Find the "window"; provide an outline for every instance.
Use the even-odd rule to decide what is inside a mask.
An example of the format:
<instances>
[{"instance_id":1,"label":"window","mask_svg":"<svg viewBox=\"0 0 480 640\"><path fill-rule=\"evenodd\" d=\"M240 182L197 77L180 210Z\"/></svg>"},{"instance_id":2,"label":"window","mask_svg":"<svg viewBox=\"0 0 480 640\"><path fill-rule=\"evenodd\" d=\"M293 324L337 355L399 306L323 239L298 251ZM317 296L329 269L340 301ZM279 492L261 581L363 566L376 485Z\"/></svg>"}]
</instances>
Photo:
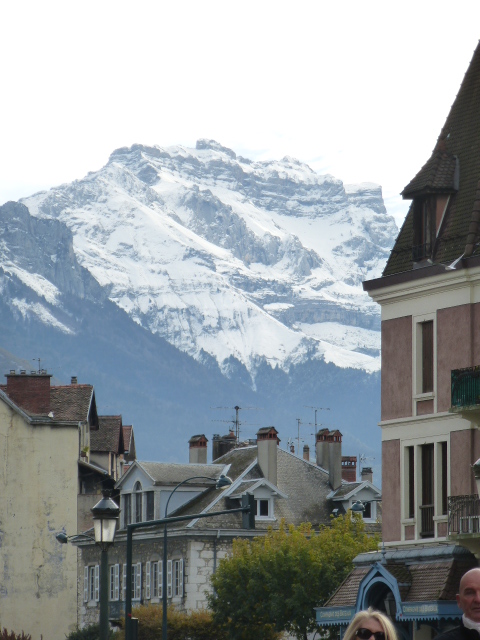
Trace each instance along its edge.
<instances>
[{"instance_id":1,"label":"window","mask_svg":"<svg viewBox=\"0 0 480 640\"><path fill-rule=\"evenodd\" d=\"M432 256L433 245L436 232L436 223L435 219L436 211L436 197L428 198L415 198L413 208L413 214L414 218L413 229L414 234L413 243L413 261L419 261L428 258Z\"/></svg>"},{"instance_id":2,"label":"window","mask_svg":"<svg viewBox=\"0 0 480 640\"><path fill-rule=\"evenodd\" d=\"M433 336L433 320L422 322L422 393L433 392L433 376L434 364L433 349L434 345Z\"/></svg>"},{"instance_id":3,"label":"window","mask_svg":"<svg viewBox=\"0 0 480 640\"><path fill-rule=\"evenodd\" d=\"M92 566L86 566L84 569L84 602L99 601L99 565Z\"/></svg>"},{"instance_id":4,"label":"window","mask_svg":"<svg viewBox=\"0 0 480 640\"><path fill-rule=\"evenodd\" d=\"M145 493L146 499L146 521L150 521L154 520L154 493L153 491L149 491Z\"/></svg>"},{"instance_id":5,"label":"window","mask_svg":"<svg viewBox=\"0 0 480 640\"><path fill-rule=\"evenodd\" d=\"M421 445L421 479L422 483L421 492L421 496L422 502L420 506L421 514L421 527L420 534L422 538L434 536L434 523L433 519L434 513L434 443Z\"/></svg>"},{"instance_id":6,"label":"window","mask_svg":"<svg viewBox=\"0 0 480 640\"><path fill-rule=\"evenodd\" d=\"M406 466L407 470L406 477L407 482L406 505L406 516L411 519L415 517L415 496L414 473L414 446L406 447Z\"/></svg>"},{"instance_id":7,"label":"window","mask_svg":"<svg viewBox=\"0 0 480 640\"><path fill-rule=\"evenodd\" d=\"M132 564L132 600L141 600L142 575L142 563ZM122 572L122 600L125 601L126 599L126 587L127 569L127 565L123 563Z\"/></svg>"},{"instance_id":8,"label":"window","mask_svg":"<svg viewBox=\"0 0 480 640\"><path fill-rule=\"evenodd\" d=\"M120 565L116 564L110 566L109 587L109 597L110 601L119 601L119 573Z\"/></svg>"},{"instance_id":9,"label":"window","mask_svg":"<svg viewBox=\"0 0 480 640\"><path fill-rule=\"evenodd\" d=\"M270 501L267 499L255 499L256 508L256 512L255 516L261 518L265 517L266 518L270 516Z\"/></svg>"},{"instance_id":10,"label":"window","mask_svg":"<svg viewBox=\"0 0 480 640\"><path fill-rule=\"evenodd\" d=\"M123 496L124 508L124 526L128 526L127 525L132 523L131 510L131 494L126 494Z\"/></svg>"},{"instance_id":11,"label":"window","mask_svg":"<svg viewBox=\"0 0 480 640\"><path fill-rule=\"evenodd\" d=\"M162 561L154 561L156 562L146 563L151 565L150 574L150 596L146 594L146 598L151 597L152 598L162 598L162 582L163 578L162 571ZM146 567L147 578L148 582L148 569Z\"/></svg>"},{"instance_id":12,"label":"window","mask_svg":"<svg viewBox=\"0 0 480 640\"><path fill-rule=\"evenodd\" d=\"M183 597L183 566L184 568L183 558L178 560L168 560L167 567L167 597Z\"/></svg>"},{"instance_id":13,"label":"window","mask_svg":"<svg viewBox=\"0 0 480 640\"><path fill-rule=\"evenodd\" d=\"M372 518L372 515L371 502L364 502L364 507L365 507L362 515L363 517L368 519Z\"/></svg>"},{"instance_id":14,"label":"window","mask_svg":"<svg viewBox=\"0 0 480 640\"><path fill-rule=\"evenodd\" d=\"M441 514L446 515L448 511L448 500L447 496L448 492L447 485L447 466L448 462L447 457L447 442L441 442L440 445L440 479L441 485L440 489L441 495Z\"/></svg>"},{"instance_id":15,"label":"window","mask_svg":"<svg viewBox=\"0 0 480 640\"><path fill-rule=\"evenodd\" d=\"M142 490L142 486L140 482L137 482L134 487L135 501L135 523L141 522L143 518L142 517L142 502L143 504L142 496L143 498Z\"/></svg>"}]
</instances>

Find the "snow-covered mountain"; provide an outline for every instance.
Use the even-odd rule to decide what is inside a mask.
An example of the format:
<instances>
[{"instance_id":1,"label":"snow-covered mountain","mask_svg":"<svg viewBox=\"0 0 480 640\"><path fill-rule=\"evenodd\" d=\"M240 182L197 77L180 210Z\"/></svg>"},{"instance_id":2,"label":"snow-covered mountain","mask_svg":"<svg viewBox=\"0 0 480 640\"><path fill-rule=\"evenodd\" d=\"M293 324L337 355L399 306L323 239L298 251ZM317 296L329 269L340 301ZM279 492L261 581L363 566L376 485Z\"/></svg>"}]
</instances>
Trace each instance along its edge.
<instances>
[{"instance_id":1,"label":"snow-covered mountain","mask_svg":"<svg viewBox=\"0 0 480 640\"><path fill-rule=\"evenodd\" d=\"M397 232L393 218L387 215L379 186L373 184L345 185L335 177L318 175L308 166L288 157L279 161L253 162L212 141L199 140L195 149L180 147L161 148L136 145L113 152L106 166L82 179L21 200L38 223L59 223L71 231L75 261L95 280L99 291L145 329L166 339L169 343L202 363L216 362L225 376L234 377L239 368L247 372L254 386L258 368L266 364L287 372L291 366L317 360L371 373L379 369L379 311L362 290L361 281L379 276ZM64 332L76 332L74 321L65 314L58 284L5 249L0 255L2 269L38 293L39 301L27 311ZM63 246L52 239L49 258L53 274ZM21 309L22 301L13 302Z\"/></svg>"}]
</instances>

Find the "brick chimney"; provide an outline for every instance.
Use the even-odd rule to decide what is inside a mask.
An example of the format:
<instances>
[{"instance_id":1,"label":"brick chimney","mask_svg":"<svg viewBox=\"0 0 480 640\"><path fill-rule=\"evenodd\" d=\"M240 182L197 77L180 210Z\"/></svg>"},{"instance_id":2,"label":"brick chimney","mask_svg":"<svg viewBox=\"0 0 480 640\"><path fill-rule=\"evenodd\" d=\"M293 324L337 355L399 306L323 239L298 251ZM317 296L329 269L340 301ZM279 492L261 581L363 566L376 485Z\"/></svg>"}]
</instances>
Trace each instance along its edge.
<instances>
[{"instance_id":1,"label":"brick chimney","mask_svg":"<svg viewBox=\"0 0 480 640\"><path fill-rule=\"evenodd\" d=\"M322 429L317 431L316 438L316 464L321 467L328 471L329 466L327 437L329 433L330 433L328 429Z\"/></svg>"},{"instance_id":2,"label":"brick chimney","mask_svg":"<svg viewBox=\"0 0 480 640\"><path fill-rule=\"evenodd\" d=\"M258 463L265 478L270 482L275 485L277 484L277 451L279 442L278 433L274 426L262 428L257 432L257 451Z\"/></svg>"},{"instance_id":3,"label":"brick chimney","mask_svg":"<svg viewBox=\"0 0 480 640\"><path fill-rule=\"evenodd\" d=\"M356 456L342 456L341 460L342 468L342 480L349 482L355 482L356 480L357 459Z\"/></svg>"},{"instance_id":4,"label":"brick chimney","mask_svg":"<svg viewBox=\"0 0 480 640\"><path fill-rule=\"evenodd\" d=\"M310 459L310 452L309 445L304 445L303 448L303 459L307 461L311 460Z\"/></svg>"},{"instance_id":5,"label":"brick chimney","mask_svg":"<svg viewBox=\"0 0 480 640\"><path fill-rule=\"evenodd\" d=\"M189 463L192 464L198 463L201 464L207 464L207 444L208 440L204 434L200 434L191 437L189 441Z\"/></svg>"},{"instance_id":6,"label":"brick chimney","mask_svg":"<svg viewBox=\"0 0 480 640\"><path fill-rule=\"evenodd\" d=\"M368 481L373 484L373 471L371 467L363 467L361 470L361 481Z\"/></svg>"},{"instance_id":7,"label":"brick chimney","mask_svg":"<svg viewBox=\"0 0 480 640\"><path fill-rule=\"evenodd\" d=\"M21 370L20 374L13 372L6 374L7 382L7 386L6 393L17 406L31 413L38 414L48 414L50 410L50 379L52 376L44 371L38 373L33 371L28 375L25 370Z\"/></svg>"}]
</instances>

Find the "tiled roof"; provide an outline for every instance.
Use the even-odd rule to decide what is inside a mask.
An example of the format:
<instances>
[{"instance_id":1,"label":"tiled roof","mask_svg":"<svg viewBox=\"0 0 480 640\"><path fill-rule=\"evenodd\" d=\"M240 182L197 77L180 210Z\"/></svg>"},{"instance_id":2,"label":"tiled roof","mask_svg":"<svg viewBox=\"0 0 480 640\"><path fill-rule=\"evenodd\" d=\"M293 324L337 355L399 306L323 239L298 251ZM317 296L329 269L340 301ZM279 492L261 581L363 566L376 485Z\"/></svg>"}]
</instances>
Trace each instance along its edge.
<instances>
[{"instance_id":1,"label":"tiled roof","mask_svg":"<svg viewBox=\"0 0 480 640\"><path fill-rule=\"evenodd\" d=\"M116 416L99 416L99 429L91 432L90 439L90 448L92 452L112 452L118 455L124 453L124 448L122 422L122 415Z\"/></svg>"},{"instance_id":2,"label":"tiled roof","mask_svg":"<svg viewBox=\"0 0 480 640\"><path fill-rule=\"evenodd\" d=\"M90 410L94 397L93 385L79 384L75 385L61 386L52 386L50 390L50 406L56 421L83 421L88 420Z\"/></svg>"},{"instance_id":3,"label":"tiled roof","mask_svg":"<svg viewBox=\"0 0 480 640\"><path fill-rule=\"evenodd\" d=\"M480 43L474 54L456 98L440 134L438 142L431 157L410 184L405 188L404 193L407 197L411 197L416 193L423 191L452 192L456 185L455 167L458 157L458 191L452 194L436 243L432 257L434 263L451 263L466 252L466 257L480 255L480 247L475 245L479 241L480 220ZM391 275L411 270L413 266L412 257L413 233L413 204L404 222L384 271L384 276Z\"/></svg>"},{"instance_id":4,"label":"tiled roof","mask_svg":"<svg viewBox=\"0 0 480 640\"><path fill-rule=\"evenodd\" d=\"M347 495L362 484L361 482L350 482L348 483L343 483L336 491L332 493L332 499L336 500L337 499L341 499Z\"/></svg>"},{"instance_id":5,"label":"tiled roof","mask_svg":"<svg viewBox=\"0 0 480 640\"><path fill-rule=\"evenodd\" d=\"M355 606L359 587L361 582L370 570L370 566L364 566L353 569L337 590L326 603L325 606L331 607L338 606Z\"/></svg>"}]
</instances>

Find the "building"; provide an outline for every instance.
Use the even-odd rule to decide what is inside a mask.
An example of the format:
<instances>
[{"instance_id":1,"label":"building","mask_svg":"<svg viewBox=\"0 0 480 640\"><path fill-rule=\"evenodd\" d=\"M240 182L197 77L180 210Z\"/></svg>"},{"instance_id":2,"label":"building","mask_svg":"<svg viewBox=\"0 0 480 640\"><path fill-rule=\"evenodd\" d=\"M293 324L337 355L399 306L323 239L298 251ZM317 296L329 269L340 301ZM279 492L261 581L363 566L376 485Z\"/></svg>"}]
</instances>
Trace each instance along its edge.
<instances>
[{"instance_id":1,"label":"building","mask_svg":"<svg viewBox=\"0 0 480 640\"><path fill-rule=\"evenodd\" d=\"M33 639L48 638L63 638L78 626L78 551L73 545L60 545L54 534L61 532L71 535L90 529L92 525L91 509L100 499L102 483L107 479L117 480L121 472L125 453L124 436L126 432L131 460L135 457L133 427L122 427L121 416L98 416L93 385L79 384L76 377L72 377L70 385L51 385L51 375L44 371L13 371L6 375L7 383L0 386L0 434L3 445L0 499L0 620L2 627L31 634Z\"/></svg>"},{"instance_id":2,"label":"building","mask_svg":"<svg viewBox=\"0 0 480 640\"><path fill-rule=\"evenodd\" d=\"M478 554L480 547L478 539L480 508L472 467L480 454L480 173L480 45L476 50L430 158L401 193L412 203L381 278L364 283L365 290L381 307L382 333L382 385L381 402L383 525L384 552L356 559L356 568L325 608L317 610L320 623L345 625L353 612L370 604L389 612L404 637L431 638L432 628L439 632L456 623L461 615L454 601L461 573L478 563L467 547Z\"/></svg>"},{"instance_id":3,"label":"building","mask_svg":"<svg viewBox=\"0 0 480 640\"><path fill-rule=\"evenodd\" d=\"M328 523L335 509L348 508L360 492L367 502L376 500L380 494L377 488L367 481L360 483L342 483L341 433L336 431L322 441L317 440L315 463L279 448L278 434L274 426L259 429L255 443L239 445L234 438L213 437L213 464L207 464L207 439L202 433L189 439L189 465L136 461L116 484L120 492L122 510L120 528L114 545L109 551L110 571L110 618L119 618L124 609L126 576L125 526L132 522L151 521L164 517L166 503L176 485L190 478L196 478L179 488L170 500L168 515L191 515L193 519L168 526L167 598L176 605L188 610L205 608L207 602L205 593L209 588L209 577L215 571L218 561L230 553L234 538L257 536L271 527L277 528L282 520L296 525L309 521L316 527ZM162 595L163 526L137 530L134 536L133 555L133 603L160 603ZM93 623L98 617L98 598L93 579L99 560L98 552L93 545L84 544L82 548L84 584L80 617L83 625ZM256 531L242 529L242 516L237 513L199 519L194 519L194 514L216 512L240 506L242 496L248 492L254 495L256 506ZM234 481L227 489L217 491L211 486L223 473ZM342 487L351 487L340 500L334 501L334 494ZM321 455L325 468L317 464ZM379 527L370 520L370 528Z\"/></svg>"},{"instance_id":4,"label":"building","mask_svg":"<svg viewBox=\"0 0 480 640\"><path fill-rule=\"evenodd\" d=\"M64 548L56 541L55 532L77 533L82 509L80 493L89 483L92 473L101 478L101 472L89 462L88 454L82 455L89 447L91 433L99 427L93 386L73 383L66 386L51 386L51 375L45 371L26 373L12 370L6 377L8 382L0 387L0 436L2 441L0 507L0 617L1 625L19 633L23 630L37 640L41 638L60 638L75 628L77 621L77 550L69 545Z\"/></svg>"}]
</instances>

